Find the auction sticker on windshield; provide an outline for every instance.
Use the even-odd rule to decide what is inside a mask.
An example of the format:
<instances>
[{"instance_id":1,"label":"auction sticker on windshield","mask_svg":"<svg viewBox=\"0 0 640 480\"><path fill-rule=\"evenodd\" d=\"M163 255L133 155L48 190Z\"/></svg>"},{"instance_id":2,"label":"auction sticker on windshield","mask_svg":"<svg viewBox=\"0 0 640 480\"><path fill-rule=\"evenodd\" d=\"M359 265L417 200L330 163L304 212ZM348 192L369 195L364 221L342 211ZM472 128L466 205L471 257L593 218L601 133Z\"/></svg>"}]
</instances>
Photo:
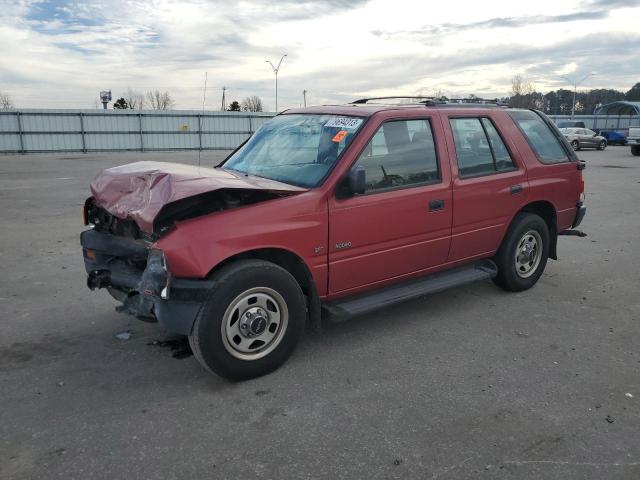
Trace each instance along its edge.
<instances>
[{"instance_id":1,"label":"auction sticker on windshield","mask_svg":"<svg viewBox=\"0 0 640 480\"><path fill-rule=\"evenodd\" d=\"M349 133L345 130L340 130L332 139L332 141L337 143L342 141L346 136Z\"/></svg>"},{"instance_id":2,"label":"auction sticker on windshield","mask_svg":"<svg viewBox=\"0 0 640 480\"><path fill-rule=\"evenodd\" d=\"M343 117L335 117L328 121L323 127L334 127L344 129L355 129L359 127L362 122L362 119Z\"/></svg>"}]
</instances>

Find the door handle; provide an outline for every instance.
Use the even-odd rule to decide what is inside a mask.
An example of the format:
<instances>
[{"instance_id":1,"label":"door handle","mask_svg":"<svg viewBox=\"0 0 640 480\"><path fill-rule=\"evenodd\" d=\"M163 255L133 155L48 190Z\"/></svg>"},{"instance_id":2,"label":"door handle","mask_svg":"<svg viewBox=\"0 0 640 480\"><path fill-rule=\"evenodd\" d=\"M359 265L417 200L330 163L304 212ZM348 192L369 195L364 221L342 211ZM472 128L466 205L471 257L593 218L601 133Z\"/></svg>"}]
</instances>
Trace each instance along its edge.
<instances>
[{"instance_id":1,"label":"door handle","mask_svg":"<svg viewBox=\"0 0 640 480\"><path fill-rule=\"evenodd\" d=\"M439 211L443 210L445 205L445 201L443 199L439 199L437 200L430 200L429 203L429 211Z\"/></svg>"},{"instance_id":2,"label":"door handle","mask_svg":"<svg viewBox=\"0 0 640 480\"><path fill-rule=\"evenodd\" d=\"M512 195L517 195L522 193L523 191L523 186L519 184L517 185L513 185L510 187L510 191Z\"/></svg>"}]
</instances>

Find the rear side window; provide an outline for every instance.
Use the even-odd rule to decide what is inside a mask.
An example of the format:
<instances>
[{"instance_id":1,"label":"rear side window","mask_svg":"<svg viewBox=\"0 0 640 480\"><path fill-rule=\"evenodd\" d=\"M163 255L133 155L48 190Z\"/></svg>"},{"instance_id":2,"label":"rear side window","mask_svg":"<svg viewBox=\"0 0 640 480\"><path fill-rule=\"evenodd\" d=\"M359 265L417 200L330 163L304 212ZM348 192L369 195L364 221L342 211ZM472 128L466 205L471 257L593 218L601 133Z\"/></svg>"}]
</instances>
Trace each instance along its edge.
<instances>
[{"instance_id":1,"label":"rear side window","mask_svg":"<svg viewBox=\"0 0 640 480\"><path fill-rule=\"evenodd\" d=\"M434 140L430 121L422 120L392 121L384 123L372 138L357 160L356 165L364 167L366 176L366 193L393 188L400 188L440 181L440 176Z\"/></svg>"},{"instance_id":2,"label":"rear side window","mask_svg":"<svg viewBox=\"0 0 640 480\"><path fill-rule=\"evenodd\" d=\"M549 164L565 162L570 160L565 150L558 139L539 115L532 111L522 111L515 110L506 112L510 115L524 135L540 162Z\"/></svg>"},{"instance_id":3,"label":"rear side window","mask_svg":"<svg viewBox=\"0 0 640 480\"><path fill-rule=\"evenodd\" d=\"M515 166L505 145L491 121L487 118L451 118L450 122L455 144L459 176L463 178L497 173L514 170Z\"/></svg>"}]
</instances>

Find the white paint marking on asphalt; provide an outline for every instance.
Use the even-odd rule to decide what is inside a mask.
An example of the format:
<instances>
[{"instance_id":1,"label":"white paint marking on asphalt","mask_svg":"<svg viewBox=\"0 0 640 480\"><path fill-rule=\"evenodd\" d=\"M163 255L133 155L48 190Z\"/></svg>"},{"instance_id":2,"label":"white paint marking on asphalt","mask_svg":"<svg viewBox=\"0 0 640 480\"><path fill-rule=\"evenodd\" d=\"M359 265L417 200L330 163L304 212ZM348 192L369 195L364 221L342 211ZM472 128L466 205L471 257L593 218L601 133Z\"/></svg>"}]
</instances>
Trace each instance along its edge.
<instances>
[{"instance_id":1,"label":"white paint marking on asphalt","mask_svg":"<svg viewBox=\"0 0 640 480\"><path fill-rule=\"evenodd\" d=\"M57 180L69 180L77 178L75 177L60 177L56 178L53 179Z\"/></svg>"},{"instance_id":2,"label":"white paint marking on asphalt","mask_svg":"<svg viewBox=\"0 0 640 480\"><path fill-rule=\"evenodd\" d=\"M580 466L603 467L633 467L640 466L640 462L627 462L629 463L621 462L578 462L564 461L542 460L535 461L533 460L528 460L520 461L516 460L514 461L504 461L503 464L508 464L520 466L531 464L539 464L562 465Z\"/></svg>"},{"instance_id":3,"label":"white paint marking on asphalt","mask_svg":"<svg viewBox=\"0 0 640 480\"><path fill-rule=\"evenodd\" d=\"M31 189L36 187L34 186L17 186L13 187L0 187L0 190L7 191L16 190Z\"/></svg>"}]
</instances>

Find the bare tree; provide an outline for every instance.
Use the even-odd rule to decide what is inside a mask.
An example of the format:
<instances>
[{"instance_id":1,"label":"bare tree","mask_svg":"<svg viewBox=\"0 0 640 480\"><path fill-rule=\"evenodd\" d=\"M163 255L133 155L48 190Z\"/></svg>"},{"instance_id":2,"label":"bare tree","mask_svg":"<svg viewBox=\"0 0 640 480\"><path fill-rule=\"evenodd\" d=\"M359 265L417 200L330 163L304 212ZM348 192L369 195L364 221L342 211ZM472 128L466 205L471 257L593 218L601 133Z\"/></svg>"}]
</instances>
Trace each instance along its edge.
<instances>
[{"instance_id":1,"label":"bare tree","mask_svg":"<svg viewBox=\"0 0 640 480\"><path fill-rule=\"evenodd\" d=\"M243 111L256 112L263 112L263 106L262 101L259 96L254 95L249 97L244 98L241 103L241 108Z\"/></svg>"},{"instance_id":2,"label":"bare tree","mask_svg":"<svg viewBox=\"0 0 640 480\"><path fill-rule=\"evenodd\" d=\"M518 74L511 78L512 87L511 88L511 97L509 103L510 107L521 108L536 108L535 87L531 82L527 80L519 74Z\"/></svg>"},{"instance_id":3,"label":"bare tree","mask_svg":"<svg viewBox=\"0 0 640 480\"><path fill-rule=\"evenodd\" d=\"M518 74L511 78L512 89L511 87L511 93L513 96L522 95L528 95L534 92L535 88L532 83L524 78L519 74Z\"/></svg>"},{"instance_id":4,"label":"bare tree","mask_svg":"<svg viewBox=\"0 0 640 480\"><path fill-rule=\"evenodd\" d=\"M432 98L437 99L446 98L443 90L437 86L429 88L423 87L418 89L415 94L416 96Z\"/></svg>"},{"instance_id":5,"label":"bare tree","mask_svg":"<svg viewBox=\"0 0 640 480\"><path fill-rule=\"evenodd\" d=\"M145 99L143 94L128 87L126 94L124 98L126 102L129 109L139 110L144 109Z\"/></svg>"},{"instance_id":6,"label":"bare tree","mask_svg":"<svg viewBox=\"0 0 640 480\"><path fill-rule=\"evenodd\" d=\"M157 110L169 110L174 106L175 102L167 91L162 92L158 90L152 91L147 91L145 97L146 102L148 106L152 109Z\"/></svg>"},{"instance_id":7,"label":"bare tree","mask_svg":"<svg viewBox=\"0 0 640 480\"><path fill-rule=\"evenodd\" d=\"M12 109L14 106L12 101L9 95L4 93L5 92L0 91L0 109Z\"/></svg>"}]
</instances>

